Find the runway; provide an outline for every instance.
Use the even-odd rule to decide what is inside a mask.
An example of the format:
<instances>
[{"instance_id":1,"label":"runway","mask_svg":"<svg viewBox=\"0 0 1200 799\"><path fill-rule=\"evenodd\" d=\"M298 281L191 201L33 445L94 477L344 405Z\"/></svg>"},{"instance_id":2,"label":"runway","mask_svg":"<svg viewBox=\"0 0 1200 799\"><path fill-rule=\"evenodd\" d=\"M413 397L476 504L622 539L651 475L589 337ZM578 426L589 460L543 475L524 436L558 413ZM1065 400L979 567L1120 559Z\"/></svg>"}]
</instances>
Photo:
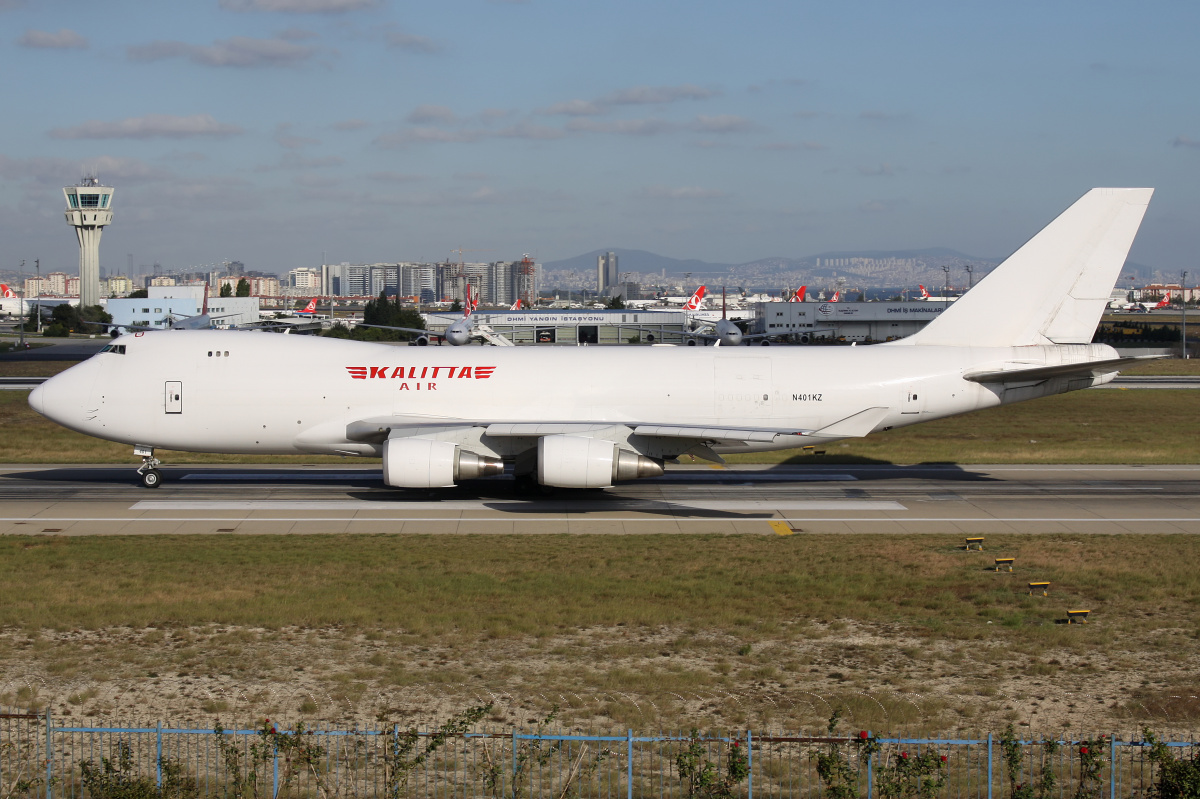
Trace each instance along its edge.
<instances>
[{"instance_id":1,"label":"runway","mask_svg":"<svg viewBox=\"0 0 1200 799\"><path fill-rule=\"evenodd\" d=\"M639 533L785 535L816 533L937 533L941 534L1038 533L1200 533L1200 466L955 465L881 466L674 466L662 477L603 490L519 493L512 478L492 478L445 490L396 490L383 485L378 467L166 466L162 489L150 490L136 486L133 466L0 466L0 534L328 534L351 533L458 534L634 534Z\"/></svg>"}]
</instances>

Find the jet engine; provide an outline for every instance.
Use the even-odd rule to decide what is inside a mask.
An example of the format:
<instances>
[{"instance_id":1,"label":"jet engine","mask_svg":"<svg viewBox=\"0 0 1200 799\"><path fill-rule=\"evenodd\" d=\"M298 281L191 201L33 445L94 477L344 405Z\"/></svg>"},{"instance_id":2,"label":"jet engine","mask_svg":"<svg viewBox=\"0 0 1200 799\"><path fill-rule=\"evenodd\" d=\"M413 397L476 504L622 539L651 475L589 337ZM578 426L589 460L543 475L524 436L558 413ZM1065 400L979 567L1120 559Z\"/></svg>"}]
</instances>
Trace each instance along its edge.
<instances>
[{"instance_id":1,"label":"jet engine","mask_svg":"<svg viewBox=\"0 0 1200 799\"><path fill-rule=\"evenodd\" d=\"M460 480L502 474L504 470L503 461L462 450L457 444L450 442L416 438L390 438L383 443L382 461L384 483L393 487L416 488L450 487Z\"/></svg>"},{"instance_id":2,"label":"jet engine","mask_svg":"<svg viewBox=\"0 0 1200 799\"><path fill-rule=\"evenodd\" d=\"M538 482L543 485L568 488L608 488L615 482L662 475L664 471L662 462L622 448L612 441L580 436L553 435L541 437L538 442Z\"/></svg>"}]
</instances>

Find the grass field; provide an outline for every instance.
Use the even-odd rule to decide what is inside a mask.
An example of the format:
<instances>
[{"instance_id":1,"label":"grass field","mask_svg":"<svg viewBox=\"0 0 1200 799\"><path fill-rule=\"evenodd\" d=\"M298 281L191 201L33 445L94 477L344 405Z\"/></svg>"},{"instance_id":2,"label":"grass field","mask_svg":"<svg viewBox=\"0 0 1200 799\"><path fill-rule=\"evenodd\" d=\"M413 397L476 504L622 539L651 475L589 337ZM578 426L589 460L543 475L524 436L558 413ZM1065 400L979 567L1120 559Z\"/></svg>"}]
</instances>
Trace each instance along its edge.
<instances>
[{"instance_id":1,"label":"grass field","mask_svg":"<svg viewBox=\"0 0 1200 799\"><path fill-rule=\"evenodd\" d=\"M953 462L969 463L1200 463L1200 390L1090 390L998 408L832 444L823 456L804 456L795 450L730 457L733 463ZM0 391L0 463L135 463L130 447L73 433L37 415L27 405L27 391ZM167 463L344 463L344 459L304 455L255 457L160 451L157 456Z\"/></svg>"},{"instance_id":2,"label":"grass field","mask_svg":"<svg viewBox=\"0 0 1200 799\"><path fill-rule=\"evenodd\" d=\"M572 725L768 724L816 727L834 703L850 707L857 722L946 730L1014 720L1040 727L1085 723L1098 730L1146 717L1160 725L1200 722L1194 663L1200 660L1200 540L1186 536L989 536L987 553L965 552L958 537L912 536L616 536L11 537L0 540L0 674L38 675L42 689L0 677L0 703L54 702L56 714L159 713L165 718L202 718L212 713L283 715L343 719L452 711L489 692L506 697L496 720L519 721L533 710L561 703ZM1068 606L1093 610L1087 626L1061 624ZM1014 574L985 570L995 555L1018 558ZM1029 597L1024 586L1032 578L1052 581L1050 597Z\"/></svg>"}]
</instances>

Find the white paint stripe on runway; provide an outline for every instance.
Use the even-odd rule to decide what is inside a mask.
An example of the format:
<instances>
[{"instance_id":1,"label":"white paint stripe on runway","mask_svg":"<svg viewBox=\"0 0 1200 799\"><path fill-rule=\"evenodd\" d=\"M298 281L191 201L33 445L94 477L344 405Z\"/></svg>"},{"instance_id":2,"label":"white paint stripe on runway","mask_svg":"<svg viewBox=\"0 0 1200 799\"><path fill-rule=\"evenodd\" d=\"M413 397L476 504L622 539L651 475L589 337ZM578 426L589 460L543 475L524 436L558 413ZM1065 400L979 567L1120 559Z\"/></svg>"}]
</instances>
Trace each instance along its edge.
<instances>
[{"instance_id":1,"label":"white paint stripe on runway","mask_svg":"<svg viewBox=\"0 0 1200 799\"><path fill-rule=\"evenodd\" d=\"M560 510L565 513L671 510L762 511L792 510L823 511L903 511L907 508L899 502L862 500L728 500L675 502L654 500L622 499L602 502L536 501L503 500L487 501L399 502L390 501L342 500L331 501L315 500L284 501L272 500L146 500L135 503L130 509L136 511L159 511L210 510L241 511L271 510L292 511L327 511L476 510L491 509L520 512L523 508L532 511Z\"/></svg>"}]
</instances>

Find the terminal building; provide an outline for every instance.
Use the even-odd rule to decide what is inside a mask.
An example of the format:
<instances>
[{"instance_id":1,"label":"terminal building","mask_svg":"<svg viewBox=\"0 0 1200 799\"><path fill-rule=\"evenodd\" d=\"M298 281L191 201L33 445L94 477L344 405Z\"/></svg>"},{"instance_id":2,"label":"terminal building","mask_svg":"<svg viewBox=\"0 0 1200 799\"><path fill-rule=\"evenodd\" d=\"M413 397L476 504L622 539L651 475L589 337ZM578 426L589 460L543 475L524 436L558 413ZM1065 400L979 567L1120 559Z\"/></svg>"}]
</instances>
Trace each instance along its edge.
<instances>
[{"instance_id":1,"label":"terminal building","mask_svg":"<svg viewBox=\"0 0 1200 799\"><path fill-rule=\"evenodd\" d=\"M168 328L172 317L194 316L203 312L205 285L194 286L153 286L148 288L148 298L110 298L106 304L106 311L113 316L113 325ZM208 312L213 318L213 324L219 327L246 325L254 324L260 321L259 297L216 297L208 296Z\"/></svg>"},{"instance_id":2,"label":"terminal building","mask_svg":"<svg viewBox=\"0 0 1200 799\"><path fill-rule=\"evenodd\" d=\"M952 303L919 301L915 302L782 302L758 303L750 332L765 333L791 343L807 344L823 340L865 342L885 342L912 335L938 316Z\"/></svg>"},{"instance_id":3,"label":"terminal building","mask_svg":"<svg viewBox=\"0 0 1200 799\"><path fill-rule=\"evenodd\" d=\"M692 331L712 333L712 327L700 324L720 319L720 311L645 310L501 311L476 311L472 318L516 344L558 344L562 345L684 343ZM751 311L731 311L730 318L747 318L747 332L769 334L779 343L802 344L839 341L870 343L888 341L912 335L943 311L951 303L935 302L800 303L767 302L755 304ZM426 323L431 332L440 332L461 318L461 313L426 313Z\"/></svg>"}]
</instances>

